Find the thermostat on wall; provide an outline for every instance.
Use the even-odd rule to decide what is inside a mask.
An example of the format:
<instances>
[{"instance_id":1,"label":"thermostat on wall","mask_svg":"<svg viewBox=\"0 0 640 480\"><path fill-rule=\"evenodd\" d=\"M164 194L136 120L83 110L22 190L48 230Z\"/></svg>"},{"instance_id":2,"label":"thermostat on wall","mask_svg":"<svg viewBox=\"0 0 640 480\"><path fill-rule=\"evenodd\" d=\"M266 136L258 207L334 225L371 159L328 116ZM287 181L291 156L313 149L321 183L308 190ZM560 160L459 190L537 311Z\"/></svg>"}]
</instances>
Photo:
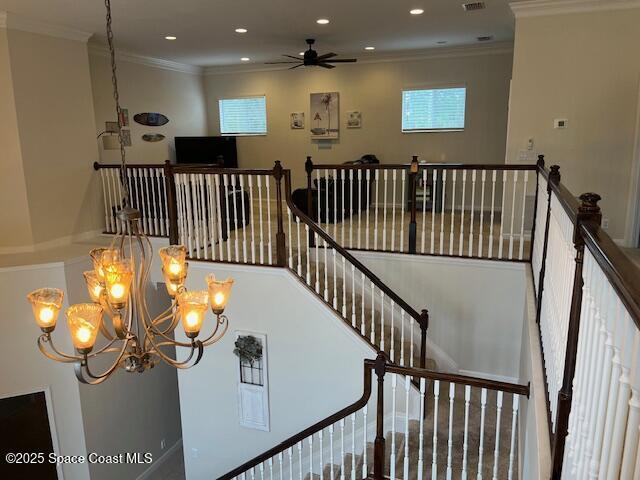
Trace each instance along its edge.
<instances>
[{"instance_id":1,"label":"thermostat on wall","mask_svg":"<svg viewBox=\"0 0 640 480\"><path fill-rule=\"evenodd\" d=\"M556 129L560 129L567 128L568 120L566 119L554 119L554 128Z\"/></svg>"}]
</instances>

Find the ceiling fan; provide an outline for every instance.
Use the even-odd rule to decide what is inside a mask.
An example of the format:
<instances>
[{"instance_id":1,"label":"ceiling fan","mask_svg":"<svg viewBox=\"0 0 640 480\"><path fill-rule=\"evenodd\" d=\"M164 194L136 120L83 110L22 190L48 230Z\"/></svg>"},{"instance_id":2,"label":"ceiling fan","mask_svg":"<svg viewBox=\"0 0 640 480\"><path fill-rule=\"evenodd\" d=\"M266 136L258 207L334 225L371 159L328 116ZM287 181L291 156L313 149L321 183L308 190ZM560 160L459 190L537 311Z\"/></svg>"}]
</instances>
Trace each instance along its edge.
<instances>
[{"instance_id":1,"label":"ceiling fan","mask_svg":"<svg viewBox=\"0 0 640 480\"><path fill-rule=\"evenodd\" d=\"M357 61L357 59L349 58L351 59L342 59L332 58L338 55L332 52L321 55L318 54L312 47L315 42L315 39L306 39L306 42L309 46L308 50L304 52L304 57L302 58L290 55L282 55L296 60L294 61L288 61L266 62L266 64L297 64L289 68L294 69L303 66L318 66L331 69L336 67L331 63L353 63Z\"/></svg>"}]
</instances>

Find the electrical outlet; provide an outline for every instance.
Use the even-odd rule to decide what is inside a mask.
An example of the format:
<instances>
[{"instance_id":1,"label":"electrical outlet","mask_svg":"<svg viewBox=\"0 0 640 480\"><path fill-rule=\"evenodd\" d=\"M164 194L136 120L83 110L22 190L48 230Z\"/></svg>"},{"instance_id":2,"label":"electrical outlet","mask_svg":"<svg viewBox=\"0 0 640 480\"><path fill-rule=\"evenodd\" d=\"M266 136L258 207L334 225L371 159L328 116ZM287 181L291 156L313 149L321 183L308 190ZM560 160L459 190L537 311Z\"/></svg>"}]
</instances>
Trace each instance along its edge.
<instances>
[{"instance_id":1,"label":"electrical outlet","mask_svg":"<svg viewBox=\"0 0 640 480\"><path fill-rule=\"evenodd\" d=\"M162 439L160 443L161 449L162 450L164 450L166 446L166 440L164 439Z\"/></svg>"},{"instance_id":2,"label":"electrical outlet","mask_svg":"<svg viewBox=\"0 0 640 480\"><path fill-rule=\"evenodd\" d=\"M520 150L518 154L518 157L519 161L525 163L528 159L528 151L526 150Z\"/></svg>"},{"instance_id":3,"label":"electrical outlet","mask_svg":"<svg viewBox=\"0 0 640 480\"><path fill-rule=\"evenodd\" d=\"M605 231L606 230L609 228L609 218L607 217L603 217L602 220L602 227Z\"/></svg>"}]
</instances>

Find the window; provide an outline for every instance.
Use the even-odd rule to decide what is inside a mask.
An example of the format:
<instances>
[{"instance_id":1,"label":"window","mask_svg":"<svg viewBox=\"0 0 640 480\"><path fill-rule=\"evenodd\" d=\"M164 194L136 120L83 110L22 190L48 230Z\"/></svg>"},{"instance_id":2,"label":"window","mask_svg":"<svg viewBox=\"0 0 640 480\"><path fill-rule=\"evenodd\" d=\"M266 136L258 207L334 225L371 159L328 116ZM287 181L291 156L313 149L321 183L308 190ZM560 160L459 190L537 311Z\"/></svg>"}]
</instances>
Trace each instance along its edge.
<instances>
[{"instance_id":1,"label":"window","mask_svg":"<svg viewBox=\"0 0 640 480\"><path fill-rule=\"evenodd\" d=\"M402 94L402 132L417 132L451 130L463 130L465 123L465 111L466 87L455 87L453 88L439 88L415 90L404 90Z\"/></svg>"},{"instance_id":2,"label":"window","mask_svg":"<svg viewBox=\"0 0 640 480\"><path fill-rule=\"evenodd\" d=\"M267 133L266 120L266 97L261 96L257 97L250 97L227 99L219 99L220 131L221 135L264 135Z\"/></svg>"}]
</instances>

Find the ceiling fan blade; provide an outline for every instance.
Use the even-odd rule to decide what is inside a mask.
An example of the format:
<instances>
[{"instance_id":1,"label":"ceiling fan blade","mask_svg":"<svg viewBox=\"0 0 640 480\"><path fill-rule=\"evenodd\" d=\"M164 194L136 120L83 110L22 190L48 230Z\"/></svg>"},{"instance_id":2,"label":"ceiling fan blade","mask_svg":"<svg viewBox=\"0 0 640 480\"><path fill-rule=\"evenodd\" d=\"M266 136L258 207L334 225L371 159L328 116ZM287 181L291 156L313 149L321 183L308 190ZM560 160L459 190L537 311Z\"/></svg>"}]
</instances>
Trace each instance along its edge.
<instances>
[{"instance_id":1,"label":"ceiling fan blade","mask_svg":"<svg viewBox=\"0 0 640 480\"><path fill-rule=\"evenodd\" d=\"M332 52L331 53L327 53L319 56L316 58L321 61L329 58L337 56L337 54Z\"/></svg>"},{"instance_id":2,"label":"ceiling fan blade","mask_svg":"<svg viewBox=\"0 0 640 480\"><path fill-rule=\"evenodd\" d=\"M265 64L288 64L301 63L301 61L299 60L297 61L283 61L269 62L265 62Z\"/></svg>"},{"instance_id":3,"label":"ceiling fan blade","mask_svg":"<svg viewBox=\"0 0 640 480\"><path fill-rule=\"evenodd\" d=\"M299 64L289 68L289 70L304 66L304 64L302 63Z\"/></svg>"},{"instance_id":4,"label":"ceiling fan blade","mask_svg":"<svg viewBox=\"0 0 640 480\"><path fill-rule=\"evenodd\" d=\"M330 69L335 68L335 66L324 62L319 62L317 65L321 67Z\"/></svg>"},{"instance_id":5,"label":"ceiling fan blade","mask_svg":"<svg viewBox=\"0 0 640 480\"><path fill-rule=\"evenodd\" d=\"M337 63L353 63L357 62L357 59L353 59L353 58L351 59L333 59L325 60L326 62Z\"/></svg>"},{"instance_id":6,"label":"ceiling fan blade","mask_svg":"<svg viewBox=\"0 0 640 480\"><path fill-rule=\"evenodd\" d=\"M290 58L297 59L299 60L303 57L299 56L295 56L284 54L283 56Z\"/></svg>"}]
</instances>

